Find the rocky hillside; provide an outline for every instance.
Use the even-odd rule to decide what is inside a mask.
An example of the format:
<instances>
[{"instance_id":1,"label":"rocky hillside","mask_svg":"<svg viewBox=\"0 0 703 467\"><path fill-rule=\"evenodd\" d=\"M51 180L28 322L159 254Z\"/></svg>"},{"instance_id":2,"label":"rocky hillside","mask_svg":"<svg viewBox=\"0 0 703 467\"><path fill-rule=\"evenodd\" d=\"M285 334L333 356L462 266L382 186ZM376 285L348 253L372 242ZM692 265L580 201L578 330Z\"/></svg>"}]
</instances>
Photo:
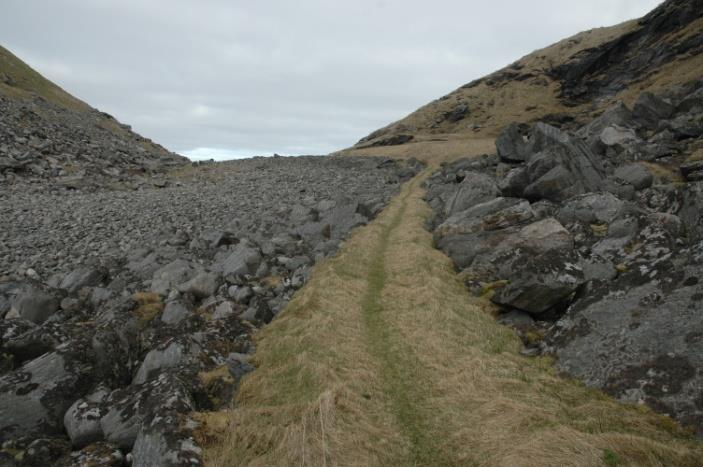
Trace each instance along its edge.
<instances>
[{"instance_id":1,"label":"rocky hillside","mask_svg":"<svg viewBox=\"0 0 703 467\"><path fill-rule=\"evenodd\" d=\"M431 226L437 246L451 257L474 295L489 297L501 310L500 320L515 327L523 338L527 355L554 354L559 369L627 402L650 405L703 435L703 316L701 312L703 262L703 79L684 86L674 87L658 96L645 92L638 97L632 109L620 103L608 108L602 115L571 133L543 123L510 126L496 139L497 155L459 160L444 167L430 179L428 199L436 214Z\"/></svg>"},{"instance_id":2,"label":"rocky hillside","mask_svg":"<svg viewBox=\"0 0 703 467\"><path fill-rule=\"evenodd\" d=\"M161 173L173 167L187 163L186 159L133 132L129 126L121 124L111 116L92 108L64 91L44 78L4 48L0 47L0 190L16 189L25 190L24 186L30 184L44 189L48 186L67 187L73 189L84 189L107 185L132 187L147 183L150 176Z\"/></svg>"},{"instance_id":3,"label":"rocky hillside","mask_svg":"<svg viewBox=\"0 0 703 467\"><path fill-rule=\"evenodd\" d=\"M368 135L347 152L354 154L366 154L429 157L440 154L444 159L465 155L465 141L494 137L509 124L543 121L558 127L575 128L589 121L618 100L631 106L642 91L657 92L699 78L703 69L703 0L668 0L645 17L610 27L586 31L530 54L494 73L465 85L445 96L424 106L406 117Z\"/></svg>"}]
</instances>

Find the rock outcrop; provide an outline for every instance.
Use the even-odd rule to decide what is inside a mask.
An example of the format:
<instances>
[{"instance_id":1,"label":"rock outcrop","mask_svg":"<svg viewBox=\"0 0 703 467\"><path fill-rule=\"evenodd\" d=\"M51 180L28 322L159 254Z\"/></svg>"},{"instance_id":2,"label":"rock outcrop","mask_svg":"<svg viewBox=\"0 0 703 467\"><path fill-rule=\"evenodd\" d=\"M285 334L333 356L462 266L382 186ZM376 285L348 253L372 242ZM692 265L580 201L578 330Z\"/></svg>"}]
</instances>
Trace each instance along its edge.
<instances>
[{"instance_id":1,"label":"rock outcrop","mask_svg":"<svg viewBox=\"0 0 703 467\"><path fill-rule=\"evenodd\" d=\"M702 238L703 189L698 164L703 146L703 107L699 98L703 84L702 80L655 95L642 93L632 110L619 103L572 134L541 123L530 126L509 125L496 141L497 155L460 160L445 166L429 179L427 199L436 214L430 224L437 246L448 254L461 270L472 293L488 296L502 311L501 321L513 324L526 341L526 354L547 353L555 355L559 369L628 402L646 403L703 433L703 320L699 303L703 298L703 253ZM456 203L466 191L471 202Z\"/></svg>"},{"instance_id":2,"label":"rock outcrop","mask_svg":"<svg viewBox=\"0 0 703 467\"><path fill-rule=\"evenodd\" d=\"M696 23L703 15L703 0L668 0L640 20L638 27L632 31L594 48L585 50L564 63L552 68L549 73L554 78L560 81L562 97L573 103L588 102L612 96L654 73L681 56L694 56L703 52L703 33ZM667 114L661 115L649 114L653 118L667 118ZM691 33L682 33L688 26L693 28ZM639 99L647 100L647 94L643 94Z\"/></svg>"}]
</instances>

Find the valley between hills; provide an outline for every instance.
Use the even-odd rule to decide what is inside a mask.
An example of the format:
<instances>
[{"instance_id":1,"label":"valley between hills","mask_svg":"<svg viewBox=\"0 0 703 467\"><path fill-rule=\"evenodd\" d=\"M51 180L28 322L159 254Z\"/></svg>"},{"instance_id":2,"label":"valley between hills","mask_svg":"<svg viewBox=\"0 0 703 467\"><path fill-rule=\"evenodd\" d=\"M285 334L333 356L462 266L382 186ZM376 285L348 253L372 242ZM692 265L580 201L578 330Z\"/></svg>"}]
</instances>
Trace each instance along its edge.
<instances>
[{"instance_id":1,"label":"valley between hills","mask_svg":"<svg viewBox=\"0 0 703 467\"><path fill-rule=\"evenodd\" d=\"M191 162L63 91L6 49L0 50L0 466L360 465L455 466L701 466L703 462L703 96L703 1L668 0L643 18L582 33L531 54L490 75L470 83L329 156L277 157L221 162Z\"/></svg>"}]
</instances>

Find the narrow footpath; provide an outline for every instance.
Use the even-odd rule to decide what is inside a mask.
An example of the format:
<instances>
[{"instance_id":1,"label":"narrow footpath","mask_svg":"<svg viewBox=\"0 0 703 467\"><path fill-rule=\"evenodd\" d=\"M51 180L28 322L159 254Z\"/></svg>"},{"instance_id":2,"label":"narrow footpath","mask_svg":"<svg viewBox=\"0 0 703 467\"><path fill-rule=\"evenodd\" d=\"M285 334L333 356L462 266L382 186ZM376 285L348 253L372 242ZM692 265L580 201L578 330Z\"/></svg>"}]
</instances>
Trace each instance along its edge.
<instances>
[{"instance_id":1,"label":"narrow footpath","mask_svg":"<svg viewBox=\"0 0 703 467\"><path fill-rule=\"evenodd\" d=\"M422 182L433 170L429 169L408 183L374 222L355 231L336 256L317 265L309 282L274 321L256 336L257 349L253 362L258 369L244 379L231 412L201 415L208 433L205 459L212 466L473 466L703 465L702 446L668 419L645 408L620 404L599 392L555 374L550 359L521 357L521 342L511 330L496 324L489 301L470 297L448 258L433 248L431 235L423 226L431 211L423 200Z\"/></svg>"}]
</instances>

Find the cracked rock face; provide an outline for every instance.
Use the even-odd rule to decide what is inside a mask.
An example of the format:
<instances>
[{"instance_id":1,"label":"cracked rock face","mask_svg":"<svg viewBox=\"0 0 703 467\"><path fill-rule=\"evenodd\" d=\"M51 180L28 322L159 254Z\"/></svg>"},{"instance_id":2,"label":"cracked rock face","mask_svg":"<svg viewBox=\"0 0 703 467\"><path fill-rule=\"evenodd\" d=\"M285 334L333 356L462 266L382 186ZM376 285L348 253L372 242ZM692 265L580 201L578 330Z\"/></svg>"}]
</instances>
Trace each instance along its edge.
<instances>
[{"instance_id":1,"label":"cracked rock face","mask_svg":"<svg viewBox=\"0 0 703 467\"><path fill-rule=\"evenodd\" d=\"M538 122L531 127L512 125L496 141L498 155L455 161L429 178L427 200L436 215L427 225L433 230L436 245L450 256L466 278L470 291L486 295L504 311L500 320L513 326L526 343L528 354L549 353L557 357L557 368L625 401L648 404L703 433L703 314L699 313L703 297L703 253L702 240L703 184L696 175L698 160L686 160L703 145L702 132L684 131L680 122L697 122L703 113L699 96L703 81L666 91L661 95L642 94L632 111L619 103L571 134ZM466 180L481 180L474 189L496 183L501 193L487 192L477 203L454 206ZM656 170L681 174L686 182L676 184ZM527 337L536 333L547 336L539 344Z\"/></svg>"},{"instance_id":2,"label":"cracked rock face","mask_svg":"<svg viewBox=\"0 0 703 467\"><path fill-rule=\"evenodd\" d=\"M193 432L199 427L188 415L195 410L217 410L229 405L242 378L255 368L249 363L252 333L276 317L297 290L304 285L316 261L334 253L352 228L370 221L399 189L400 183L419 171L421 165L374 158L305 157L257 159L194 167L195 179L137 191L57 192L47 183L44 191L0 190L0 212L8 227L0 230L0 370L0 462L22 455L28 465L203 465ZM216 170L218 178L208 182L209 168Z\"/></svg>"}]
</instances>

